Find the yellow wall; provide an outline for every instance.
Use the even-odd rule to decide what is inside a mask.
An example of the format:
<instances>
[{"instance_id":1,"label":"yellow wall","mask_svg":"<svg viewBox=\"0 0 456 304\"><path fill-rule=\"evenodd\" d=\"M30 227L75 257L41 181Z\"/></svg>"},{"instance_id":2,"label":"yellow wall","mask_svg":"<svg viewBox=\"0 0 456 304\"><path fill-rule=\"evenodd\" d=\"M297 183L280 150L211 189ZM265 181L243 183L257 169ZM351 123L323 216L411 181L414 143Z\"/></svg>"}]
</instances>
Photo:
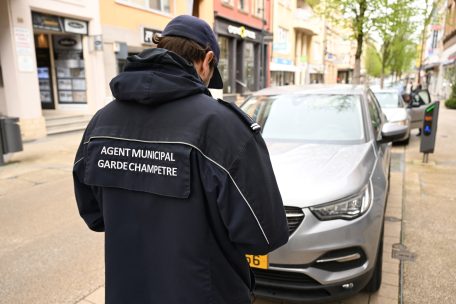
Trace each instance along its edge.
<instances>
[{"instance_id":1,"label":"yellow wall","mask_svg":"<svg viewBox=\"0 0 456 304\"><path fill-rule=\"evenodd\" d=\"M143 9L133 7L126 5L114 0L100 0L100 12L102 25L110 25L134 30L138 29L139 26L144 25L152 26L157 29L163 29L166 25L174 16L191 13L191 10L187 8L187 1L177 0L170 0L170 14L168 15Z\"/></svg>"}]
</instances>

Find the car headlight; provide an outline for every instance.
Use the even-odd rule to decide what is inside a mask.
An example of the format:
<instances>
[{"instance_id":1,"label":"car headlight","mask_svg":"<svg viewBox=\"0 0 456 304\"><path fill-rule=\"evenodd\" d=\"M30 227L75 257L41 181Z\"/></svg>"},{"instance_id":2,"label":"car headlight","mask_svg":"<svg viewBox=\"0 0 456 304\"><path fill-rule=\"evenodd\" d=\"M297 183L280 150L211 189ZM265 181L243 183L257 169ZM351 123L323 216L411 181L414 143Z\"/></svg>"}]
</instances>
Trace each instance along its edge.
<instances>
[{"instance_id":1,"label":"car headlight","mask_svg":"<svg viewBox=\"0 0 456 304\"><path fill-rule=\"evenodd\" d=\"M350 197L331 203L313 207L310 207L310 209L315 216L320 220L325 220L344 219L349 220L354 219L360 216L366 212L369 208L371 204L372 200L372 195L371 184L369 183L360 193L354 196Z\"/></svg>"}]
</instances>

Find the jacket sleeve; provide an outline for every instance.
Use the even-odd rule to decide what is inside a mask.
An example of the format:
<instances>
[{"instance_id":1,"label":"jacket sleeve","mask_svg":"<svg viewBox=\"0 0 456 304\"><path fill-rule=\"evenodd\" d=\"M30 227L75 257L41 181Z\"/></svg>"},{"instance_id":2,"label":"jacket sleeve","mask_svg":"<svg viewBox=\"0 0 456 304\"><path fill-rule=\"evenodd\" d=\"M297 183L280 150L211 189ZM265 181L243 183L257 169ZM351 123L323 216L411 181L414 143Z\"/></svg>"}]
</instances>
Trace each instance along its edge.
<instances>
[{"instance_id":1,"label":"jacket sleeve","mask_svg":"<svg viewBox=\"0 0 456 304\"><path fill-rule=\"evenodd\" d=\"M281 197L272 168L267 148L260 134L255 134L248 142L240 154L233 162L228 170L218 165L212 165L211 179L207 183L217 183L215 192L215 198L220 215L230 239L243 253L256 254L265 254L285 244L288 240L288 226Z\"/></svg>"},{"instance_id":2,"label":"jacket sleeve","mask_svg":"<svg viewBox=\"0 0 456 304\"><path fill-rule=\"evenodd\" d=\"M78 149L75 159L73 170L73 176L75 196L80 216L82 217L90 229L94 231L100 232L104 231L104 224L100 200L99 199L100 193L97 192L97 189L88 185L84 184L85 166L85 152L87 144L84 143L84 136Z\"/></svg>"}]
</instances>

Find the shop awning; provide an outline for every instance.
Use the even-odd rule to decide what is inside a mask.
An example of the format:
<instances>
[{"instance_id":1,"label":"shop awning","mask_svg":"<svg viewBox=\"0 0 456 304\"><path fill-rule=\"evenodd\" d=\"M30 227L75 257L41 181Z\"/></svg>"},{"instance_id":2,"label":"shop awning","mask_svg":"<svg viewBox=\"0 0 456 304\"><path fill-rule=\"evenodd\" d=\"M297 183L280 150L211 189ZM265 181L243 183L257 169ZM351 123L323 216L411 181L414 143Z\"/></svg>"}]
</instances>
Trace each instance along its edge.
<instances>
[{"instance_id":1,"label":"shop awning","mask_svg":"<svg viewBox=\"0 0 456 304\"><path fill-rule=\"evenodd\" d=\"M451 54L446 58L446 59L442 61L442 65L449 65L455 63L456 57L456 52L455 52Z\"/></svg>"},{"instance_id":2,"label":"shop awning","mask_svg":"<svg viewBox=\"0 0 456 304\"><path fill-rule=\"evenodd\" d=\"M282 64L271 62L270 65L270 71L277 71L294 72L298 72L302 70L294 65Z\"/></svg>"},{"instance_id":3,"label":"shop awning","mask_svg":"<svg viewBox=\"0 0 456 304\"><path fill-rule=\"evenodd\" d=\"M432 69L436 67L440 66L440 62L432 62L434 63L430 63L423 65L423 69L426 70Z\"/></svg>"}]
</instances>

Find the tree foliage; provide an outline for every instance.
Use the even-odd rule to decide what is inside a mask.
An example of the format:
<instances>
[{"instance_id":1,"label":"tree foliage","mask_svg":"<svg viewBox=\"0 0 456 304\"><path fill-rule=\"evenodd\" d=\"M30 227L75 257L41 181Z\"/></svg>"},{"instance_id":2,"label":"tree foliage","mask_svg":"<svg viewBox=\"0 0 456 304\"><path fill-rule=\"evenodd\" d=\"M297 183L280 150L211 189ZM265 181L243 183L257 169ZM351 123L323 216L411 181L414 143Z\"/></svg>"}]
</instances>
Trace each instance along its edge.
<instances>
[{"instance_id":1,"label":"tree foliage","mask_svg":"<svg viewBox=\"0 0 456 304\"><path fill-rule=\"evenodd\" d=\"M375 21L375 29L381 40L381 85L383 88L383 81L388 69L399 75L405 70L408 69L416 54L410 50L410 46L413 45L411 36L414 30L417 25L412 21L413 16L417 14L417 9L413 6L413 2L409 0L381 0L381 4L379 8L378 17Z\"/></svg>"},{"instance_id":2,"label":"tree foliage","mask_svg":"<svg viewBox=\"0 0 456 304\"><path fill-rule=\"evenodd\" d=\"M358 83L360 79L360 61L365 43L368 36L372 37L371 32L375 31L380 38L380 52L374 51L375 47L372 45L367 47L366 61L368 72L371 76L378 74L378 55L380 58L381 68L381 72L379 76L383 77L388 72L394 73L398 76L408 69L416 56L415 44L413 42L412 35L415 31L417 25L412 22L413 16L419 13L414 6L414 1L406 0L321 0L318 7L318 11L326 17L331 23L341 25L341 27L351 30L353 39L357 42L357 47L355 57L354 83Z\"/></svg>"},{"instance_id":3,"label":"tree foliage","mask_svg":"<svg viewBox=\"0 0 456 304\"><path fill-rule=\"evenodd\" d=\"M319 7L319 11L323 13L333 24L341 25L343 28L350 29L352 34L352 38L356 41L357 45L355 56L354 76L353 77L354 83L360 83L361 58L363 51L363 44L367 34L373 26L375 22L375 17L382 0L321 0Z\"/></svg>"},{"instance_id":4,"label":"tree foliage","mask_svg":"<svg viewBox=\"0 0 456 304\"><path fill-rule=\"evenodd\" d=\"M379 53L373 44L367 44L366 51L366 53L364 57L367 75L377 78L381 76L382 68L381 57Z\"/></svg>"}]
</instances>

